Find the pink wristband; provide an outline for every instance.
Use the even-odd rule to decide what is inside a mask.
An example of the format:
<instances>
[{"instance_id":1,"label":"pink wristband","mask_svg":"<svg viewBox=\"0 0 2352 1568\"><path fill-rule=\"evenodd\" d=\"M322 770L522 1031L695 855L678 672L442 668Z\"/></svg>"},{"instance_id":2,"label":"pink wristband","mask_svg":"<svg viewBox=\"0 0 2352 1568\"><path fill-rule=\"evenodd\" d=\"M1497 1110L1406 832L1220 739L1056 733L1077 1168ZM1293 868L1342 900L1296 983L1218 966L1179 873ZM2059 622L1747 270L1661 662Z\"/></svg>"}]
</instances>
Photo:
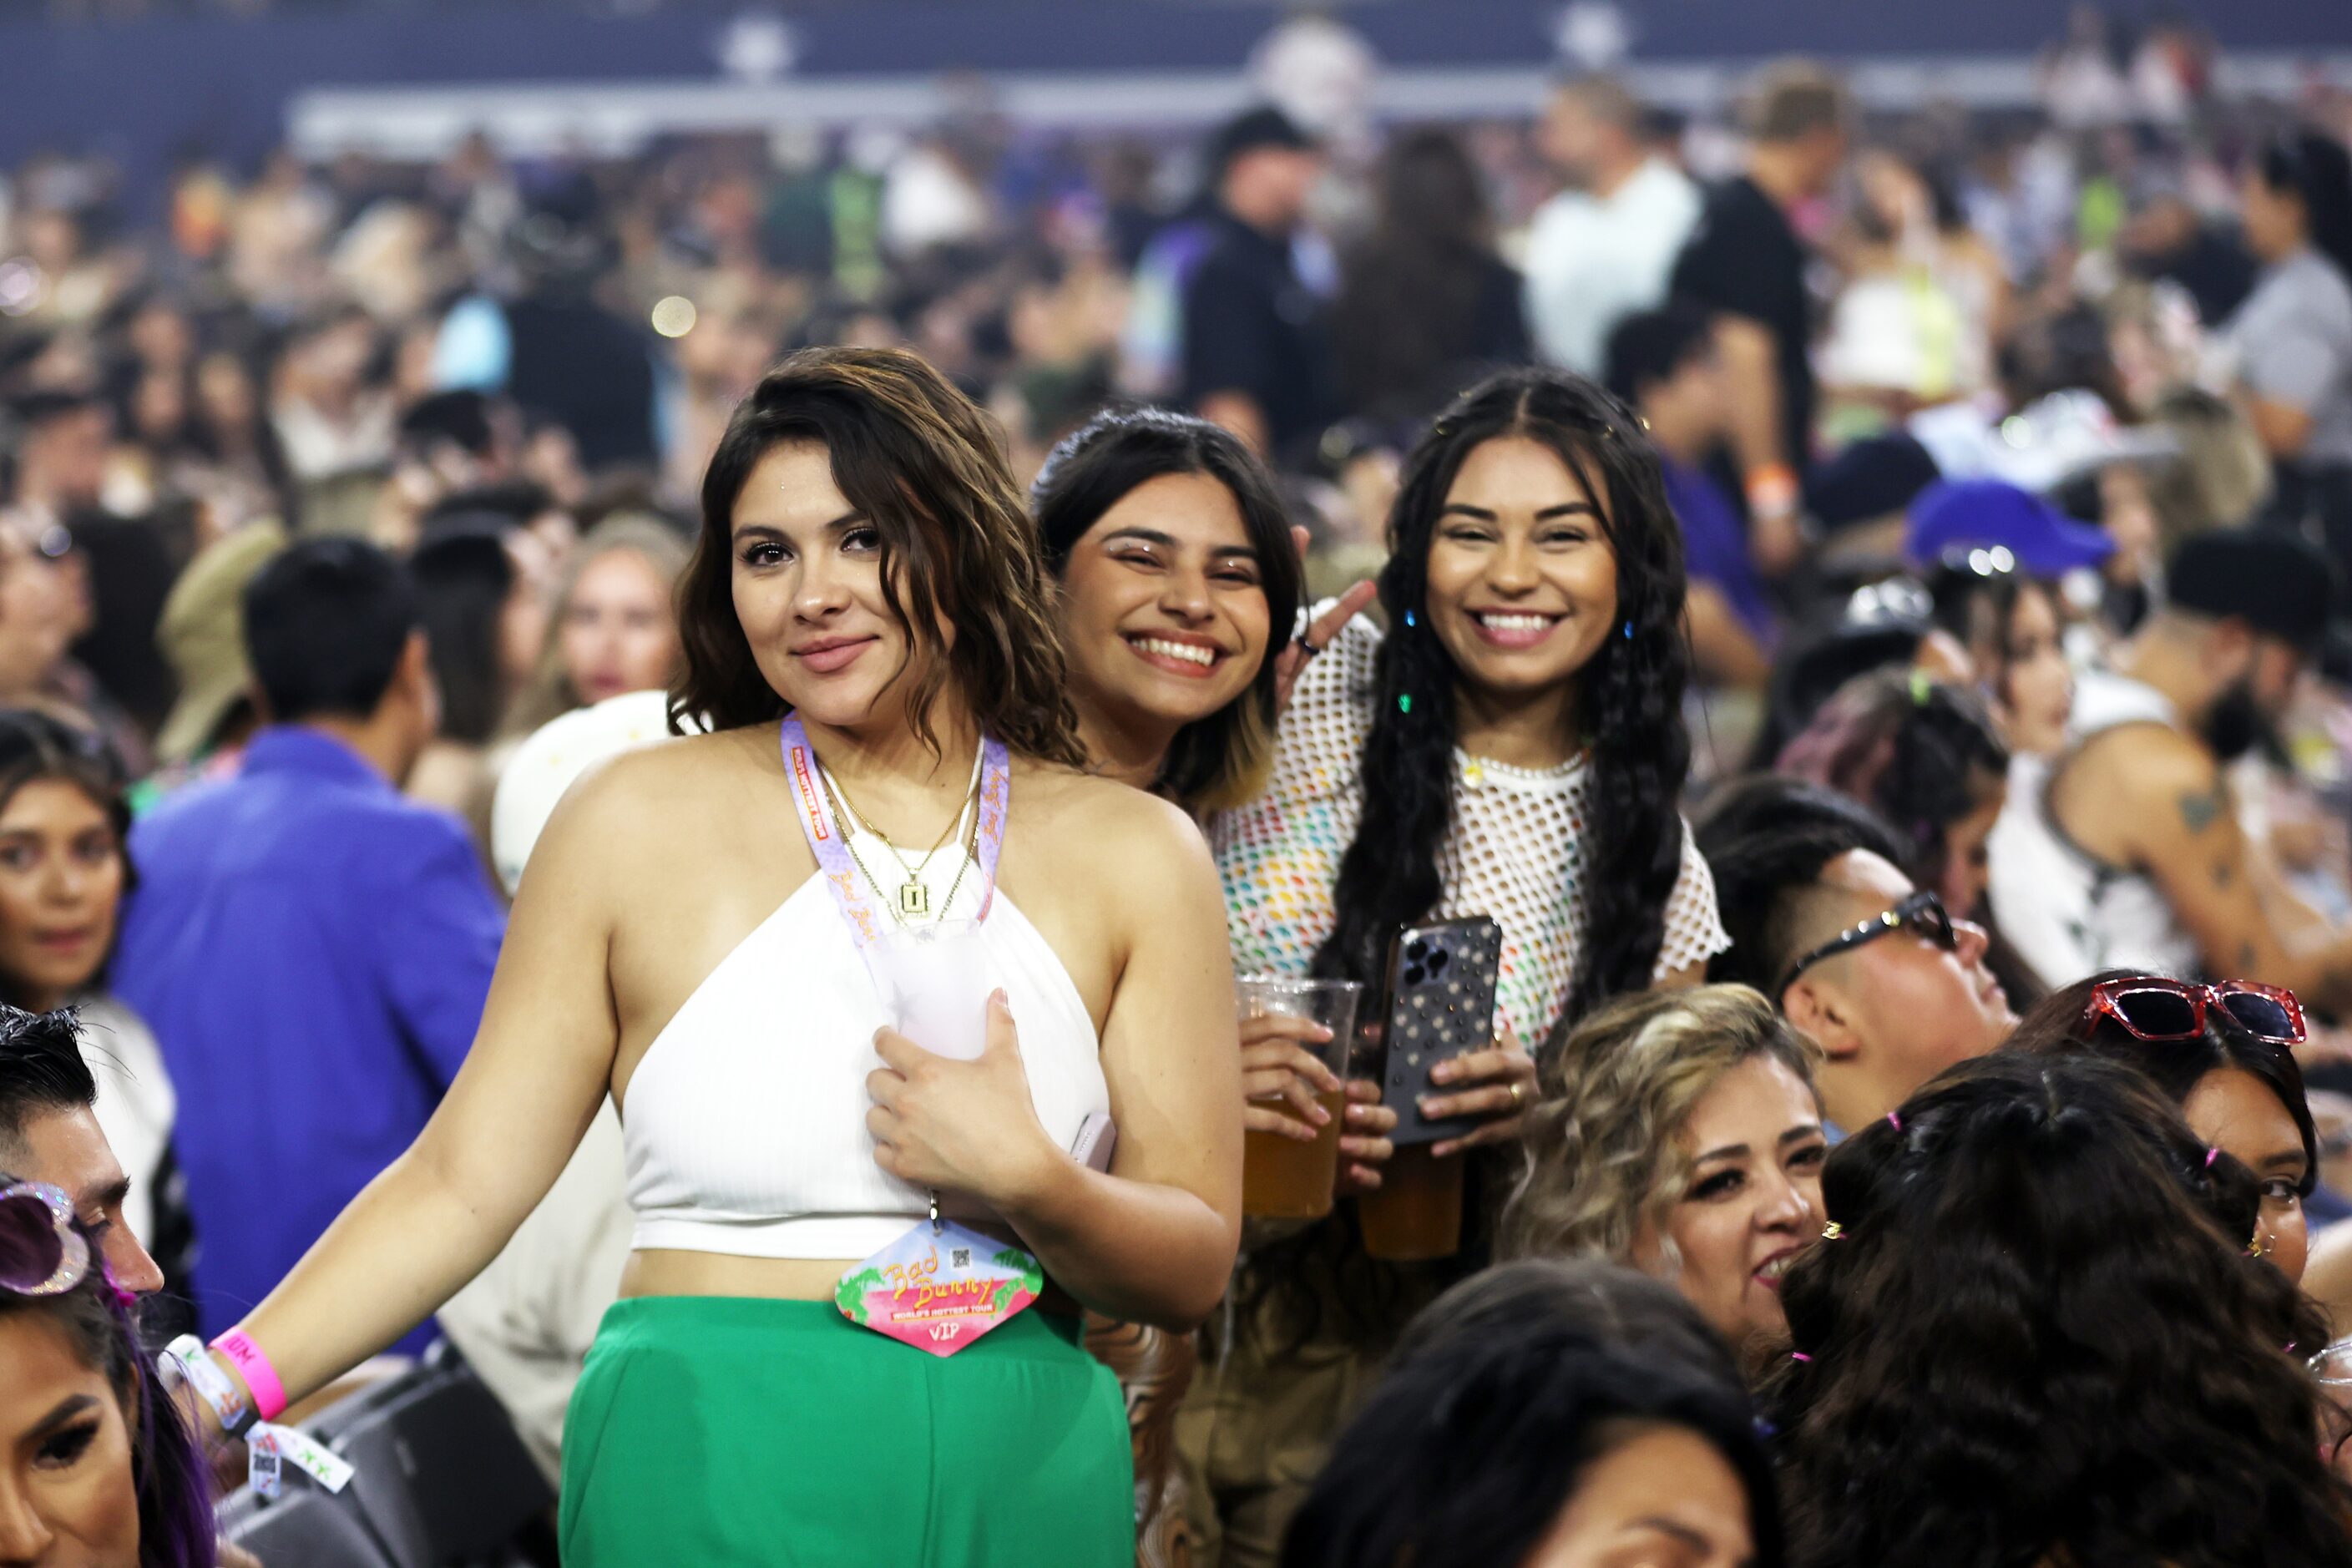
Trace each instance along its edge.
<instances>
[{"instance_id":1,"label":"pink wristband","mask_svg":"<svg viewBox=\"0 0 2352 1568\"><path fill-rule=\"evenodd\" d=\"M214 1340L211 1348L226 1357L241 1375L248 1387L258 1419L265 1422L274 1421L287 1408L288 1401L281 1383L271 1363L257 1343L241 1329L233 1330Z\"/></svg>"}]
</instances>

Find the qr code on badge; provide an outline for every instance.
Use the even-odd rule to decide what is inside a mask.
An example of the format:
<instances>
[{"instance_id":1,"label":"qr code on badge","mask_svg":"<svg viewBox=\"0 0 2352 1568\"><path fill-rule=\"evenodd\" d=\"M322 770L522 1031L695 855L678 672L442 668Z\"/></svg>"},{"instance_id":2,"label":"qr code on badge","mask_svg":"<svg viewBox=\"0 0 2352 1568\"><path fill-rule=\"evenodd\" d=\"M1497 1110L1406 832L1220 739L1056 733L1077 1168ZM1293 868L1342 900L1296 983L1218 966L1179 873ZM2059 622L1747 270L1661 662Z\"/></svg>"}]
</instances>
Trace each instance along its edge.
<instances>
[{"instance_id":1,"label":"qr code on badge","mask_svg":"<svg viewBox=\"0 0 2352 1568\"><path fill-rule=\"evenodd\" d=\"M951 1267L961 1269L970 1267L971 1259L971 1253L968 1247L951 1249L950 1259Z\"/></svg>"}]
</instances>

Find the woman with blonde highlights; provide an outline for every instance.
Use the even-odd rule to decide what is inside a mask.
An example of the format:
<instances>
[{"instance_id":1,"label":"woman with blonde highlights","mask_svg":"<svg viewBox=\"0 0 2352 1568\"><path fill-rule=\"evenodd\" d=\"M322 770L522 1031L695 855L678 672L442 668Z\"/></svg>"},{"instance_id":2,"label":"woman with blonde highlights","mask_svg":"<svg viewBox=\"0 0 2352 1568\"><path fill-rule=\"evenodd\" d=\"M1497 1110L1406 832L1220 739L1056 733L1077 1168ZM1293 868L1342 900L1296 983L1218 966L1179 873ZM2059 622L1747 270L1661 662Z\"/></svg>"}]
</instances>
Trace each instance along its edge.
<instances>
[{"instance_id":1,"label":"woman with blonde highlights","mask_svg":"<svg viewBox=\"0 0 2352 1568\"><path fill-rule=\"evenodd\" d=\"M674 600L689 556L689 544L671 524L650 513L619 512L606 518L585 534L571 553L555 593L546 637L534 672L503 722L506 736L518 742L562 714L630 692L666 689L677 679L682 657Z\"/></svg>"},{"instance_id":2,"label":"woman with blonde highlights","mask_svg":"<svg viewBox=\"0 0 2352 1568\"><path fill-rule=\"evenodd\" d=\"M1599 1010L1571 1032L1544 1069L1540 1103L1528 1114L1523 1136L1529 1163L1502 1215L1502 1248L1506 1256L1590 1257L1632 1265L1675 1285L1753 1368L1787 1332L1778 1299L1781 1272L1821 1232L1820 1175L1825 1149L1810 1049L1758 993L1747 986L1720 984L1633 996Z\"/></svg>"},{"instance_id":3,"label":"woman with blonde highlights","mask_svg":"<svg viewBox=\"0 0 2352 1568\"><path fill-rule=\"evenodd\" d=\"M824 349L797 354L766 376L735 413L705 478L701 537L678 599L687 669L671 710L706 731L618 757L570 791L535 846L472 1056L429 1126L220 1349L258 1409L303 1395L393 1340L481 1268L547 1191L608 1091L621 1117L636 1232L619 1300L604 1319L566 1416L561 1547L567 1566L773 1561L1124 1568L1136 1542L1127 1424L1114 1378L1082 1349L1080 1310L1189 1332L1223 1294L1240 1231L1239 1056L1220 892L1205 844L1176 806L1083 772L1043 559L1003 456L979 411L921 360L892 350ZM940 1295L894 1302L890 1279L934 1280Z\"/></svg>"}]
</instances>

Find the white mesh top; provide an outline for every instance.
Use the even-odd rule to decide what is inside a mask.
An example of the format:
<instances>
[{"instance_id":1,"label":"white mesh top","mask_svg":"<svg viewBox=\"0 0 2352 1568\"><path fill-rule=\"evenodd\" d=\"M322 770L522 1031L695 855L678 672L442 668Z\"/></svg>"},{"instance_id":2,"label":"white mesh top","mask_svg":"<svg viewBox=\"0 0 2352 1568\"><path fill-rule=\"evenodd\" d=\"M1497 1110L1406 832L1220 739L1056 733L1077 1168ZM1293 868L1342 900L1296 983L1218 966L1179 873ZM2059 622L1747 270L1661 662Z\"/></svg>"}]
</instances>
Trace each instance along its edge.
<instances>
[{"instance_id":1,"label":"white mesh top","mask_svg":"<svg viewBox=\"0 0 2352 1568\"><path fill-rule=\"evenodd\" d=\"M1332 896L1341 860L1356 833L1363 797L1358 762L1373 717L1374 660L1382 634L1370 621L1358 617L1302 672L1279 731L1276 763L1268 787L1255 801L1213 817L1209 831L1223 881L1236 972L1302 975L1335 922ZM1583 819L1591 777L1582 759L1538 772L1476 759L1456 747L1454 811L1439 865L1445 892L1433 916L1440 920L1490 915L1504 930L1497 1009L1532 1050L1564 1008L1577 970L1585 921ZM1685 824L1682 869L1664 910L1664 936L1654 976L1698 963L1731 945L1718 918L1711 876Z\"/></svg>"}]
</instances>

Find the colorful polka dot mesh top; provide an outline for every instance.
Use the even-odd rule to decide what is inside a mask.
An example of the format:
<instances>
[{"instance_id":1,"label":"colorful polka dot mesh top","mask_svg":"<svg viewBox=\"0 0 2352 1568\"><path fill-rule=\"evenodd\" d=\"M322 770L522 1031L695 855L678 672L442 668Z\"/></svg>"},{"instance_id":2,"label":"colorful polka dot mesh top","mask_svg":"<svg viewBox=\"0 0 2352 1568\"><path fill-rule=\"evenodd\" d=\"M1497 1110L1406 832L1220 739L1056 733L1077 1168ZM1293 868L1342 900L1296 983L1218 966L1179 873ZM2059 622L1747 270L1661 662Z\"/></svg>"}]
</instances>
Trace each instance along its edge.
<instances>
[{"instance_id":1,"label":"colorful polka dot mesh top","mask_svg":"<svg viewBox=\"0 0 2352 1568\"><path fill-rule=\"evenodd\" d=\"M1223 881L1236 973L1303 974L1336 921L1331 898L1342 859L1357 830L1361 805L1359 757L1372 720L1374 661L1382 634L1370 621L1358 617L1302 672L1281 725L1276 766L1267 788L1255 801L1213 817L1209 831ZM1445 893L1433 917L1442 921L1489 914L1504 930L1497 1009L1532 1050L1563 1010L1577 970L1585 919L1583 823L1591 774L1581 758L1550 770L1524 770L1475 758L1456 748L1455 812L1439 863ZM1667 903L1657 976L1700 962L1730 946L1717 914L1713 879L1685 824L1682 870Z\"/></svg>"}]
</instances>

